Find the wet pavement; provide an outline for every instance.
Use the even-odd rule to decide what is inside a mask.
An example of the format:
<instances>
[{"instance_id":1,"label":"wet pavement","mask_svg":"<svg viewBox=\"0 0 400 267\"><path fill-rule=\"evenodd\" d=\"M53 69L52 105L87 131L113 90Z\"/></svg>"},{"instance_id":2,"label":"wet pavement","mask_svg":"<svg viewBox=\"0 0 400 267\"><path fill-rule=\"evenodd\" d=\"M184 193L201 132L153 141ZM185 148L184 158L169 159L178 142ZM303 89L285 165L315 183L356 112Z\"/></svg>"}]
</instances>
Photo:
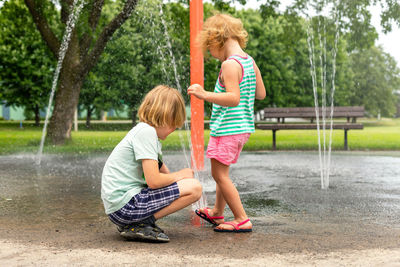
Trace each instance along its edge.
<instances>
[{"instance_id":1,"label":"wet pavement","mask_svg":"<svg viewBox=\"0 0 400 267\"><path fill-rule=\"evenodd\" d=\"M321 189L318 152L259 152L261 153L242 153L238 163L231 167L231 177L239 191L246 210L254 225L254 232L250 234L229 234L213 233L211 226L198 226L189 207L158 222L170 236L171 242L160 247L157 251L162 254L219 256L241 259L265 253L301 253L305 252L324 253L346 249L356 250L369 249L400 249L400 153L396 152L384 154L367 153L332 153L330 187L326 190ZM105 251L124 251L153 248L154 244L127 242L120 238L115 228L105 215L100 197L100 177L107 155L89 156L73 156L45 155L40 166L35 165L34 155L0 156L0 240L63 249L78 249L99 248ZM205 169L200 175L209 206L214 202L215 184L210 175L210 167L207 160ZM172 171L185 167L186 161L181 153L165 153L164 160ZM232 217L227 208L226 217ZM214 244L218 244L218 249L213 249Z\"/></svg>"}]
</instances>

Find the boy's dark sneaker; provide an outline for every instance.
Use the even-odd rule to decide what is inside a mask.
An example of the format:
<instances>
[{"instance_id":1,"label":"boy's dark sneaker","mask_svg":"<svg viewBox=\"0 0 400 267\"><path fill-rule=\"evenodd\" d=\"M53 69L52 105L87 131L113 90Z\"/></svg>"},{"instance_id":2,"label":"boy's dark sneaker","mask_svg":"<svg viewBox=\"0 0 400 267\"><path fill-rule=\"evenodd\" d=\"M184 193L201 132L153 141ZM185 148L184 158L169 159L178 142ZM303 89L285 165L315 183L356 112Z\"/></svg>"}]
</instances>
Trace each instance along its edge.
<instances>
[{"instance_id":1,"label":"boy's dark sneaker","mask_svg":"<svg viewBox=\"0 0 400 267\"><path fill-rule=\"evenodd\" d=\"M169 242L169 237L165 234L163 230L155 224L154 216L146 219L132 224L128 226L124 227L118 227L118 231L120 231L120 235L129 240L137 240L157 242Z\"/></svg>"}]
</instances>

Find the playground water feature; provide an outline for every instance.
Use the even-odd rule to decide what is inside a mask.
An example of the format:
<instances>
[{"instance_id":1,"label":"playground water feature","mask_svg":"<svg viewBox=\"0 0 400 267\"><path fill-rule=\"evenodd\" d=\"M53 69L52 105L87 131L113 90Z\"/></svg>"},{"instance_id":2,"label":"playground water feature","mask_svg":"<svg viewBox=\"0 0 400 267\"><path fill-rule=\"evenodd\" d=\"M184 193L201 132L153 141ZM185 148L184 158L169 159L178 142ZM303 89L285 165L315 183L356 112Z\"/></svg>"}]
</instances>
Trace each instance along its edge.
<instances>
[{"instance_id":1,"label":"playground water feature","mask_svg":"<svg viewBox=\"0 0 400 267\"><path fill-rule=\"evenodd\" d=\"M316 242L328 242L327 249L349 247L378 247L393 246L397 239L392 233L399 233L400 183L400 154L387 155L334 153L332 163L327 172L331 174L330 190L315 190L319 183L321 172L321 153L305 152L275 152L273 153L243 153L238 164L232 166L232 179L240 191L244 206L249 215L255 223L255 231L259 233L254 248L261 249L258 244L262 243L272 251L282 252L275 246L271 246L271 238L277 242L281 236L287 244L287 239L298 236L293 248L299 250L305 247L310 250L317 249ZM49 230L54 234L67 229L69 235L81 226L83 233L79 231L80 236L84 236L94 228L112 232L115 237L115 230L105 215L100 198L100 182L101 172L108 155L75 156L59 155L40 155L40 166L34 164L37 159L35 155L23 155L0 156L0 233L5 238L19 238L29 240L29 236ZM185 215L181 212L161 220L161 225L168 231L174 230L183 232L182 237L189 235L194 239L211 238L215 241L221 241L221 236L217 239L205 230L199 231L185 228L186 220L181 218ZM189 164L186 153L166 153L164 159L172 171ZM210 175L210 166L206 165L205 170L199 174L203 179L203 187L205 195L212 200L215 194L215 183ZM82 247L86 244L104 245L94 240L82 241ZM230 244L233 240L223 236L223 244ZM15 232L15 221L24 231ZM110 236L106 236L107 242L111 242ZM90 236L98 238L99 233ZM70 244L78 243L75 239ZM196 248L203 251L201 246ZM320 165L318 169L318 157ZM231 217L228 211L227 217Z\"/></svg>"},{"instance_id":2,"label":"playground water feature","mask_svg":"<svg viewBox=\"0 0 400 267\"><path fill-rule=\"evenodd\" d=\"M333 103L335 84L335 61L339 31L338 27L339 15L336 10L333 10L335 25L335 33L334 43L332 49L331 93L331 99L330 135L328 149L328 153L326 146L326 110L327 81L327 58L326 29L325 20L322 16L322 12L326 14L330 12L325 10L323 5L316 11L318 19L317 32L317 40L314 36L314 31L312 28L312 18L307 14L310 24L308 28L308 39L311 77L313 82L313 87L317 121L318 127L319 154L319 159L321 182L321 188L325 189L329 187L329 182L331 158L332 122L332 115L334 108ZM48 110L39 151L36 160L40 164L41 160L45 134L49 112L57 83L59 73L65 53L68 47L68 42L77 18L79 17L79 13L83 6L84 1L75 0L74 5L74 9L70 16L66 32L64 36L57 68L54 77L51 96L49 102ZM181 93L183 93L177 68L177 63L174 55L172 51L172 47L168 31L168 26L163 17L162 3L160 1L156 6L159 10L159 17L165 40L165 46L163 47L157 42L157 50L161 56L165 55L165 49L170 58L168 60L164 58L162 66L164 74L168 77L167 67L172 67L173 73L175 80L176 86ZM321 152L320 131L320 126L318 110L318 88L322 89L322 118L323 140L323 156ZM183 164L179 167L186 165L188 168L191 164L186 151L184 138L180 132L180 136L182 147L182 152L187 164ZM206 185L204 175L196 170L195 177L201 181L203 185ZM198 207L207 205L206 197L204 195L201 200L194 206ZM184 129L185 129L187 134L187 141L190 146L190 142L189 127L186 121ZM193 161L193 151L190 147L190 152ZM155 27L154 19L149 20ZM318 49L314 48L315 43L319 45ZM319 61L314 59L317 55ZM170 62L168 66L163 63ZM36 167L41 169L42 167Z\"/></svg>"},{"instance_id":3,"label":"playground water feature","mask_svg":"<svg viewBox=\"0 0 400 267\"><path fill-rule=\"evenodd\" d=\"M320 172L321 178L321 188L326 190L329 186L329 182L331 158L332 137L333 127L334 100L335 88L336 63L337 47L340 31L339 26L340 14L337 7L339 3L329 4L328 1L320 1L317 0L309 2L303 11L305 16L308 21L307 34L307 42L309 49L310 72L311 74L314 98L314 102L316 117L319 157ZM327 34L333 35L333 44L331 44L330 58L331 64L330 77L328 77L328 58ZM330 113L328 118L330 122L329 129L329 139L327 140L326 132L327 122L327 96L330 88ZM334 31L330 33L327 32L327 26L331 15L334 25ZM318 88L321 92L321 113L320 115ZM321 126L322 128L322 135L323 143L321 146ZM313 26L314 20L318 21L317 25ZM329 81L332 83L329 89ZM319 121L322 117L322 123Z\"/></svg>"},{"instance_id":4,"label":"playground water feature","mask_svg":"<svg viewBox=\"0 0 400 267\"><path fill-rule=\"evenodd\" d=\"M340 31L339 26L340 13L337 8L337 3L329 5L328 1L310 1L304 10L309 13L304 13L308 21L307 36L307 41L309 49L310 70L313 88L318 138L319 163L320 167L321 185L321 189L327 189L329 185L333 124L334 101L335 85L336 63L337 45ZM327 140L326 132L327 122L327 93L329 93L329 86L327 86L329 81L327 69L328 62L327 57L327 26L329 15L332 15L334 23L333 42L331 52L331 72L330 83L331 81L330 94L329 139ZM161 22L164 28L164 34L167 46L167 50L170 56L171 66L173 67L175 80L178 90L183 94L177 69L175 57L173 53L167 25L163 17L163 11L161 1L159 4ZM317 43L314 39L313 18L318 18L317 33ZM319 102L318 89L322 90L321 103L322 114L319 114ZM206 206L207 202L204 195L196 206ZM180 136L183 152L186 158L186 152L181 132ZM189 127L186 121L184 128L188 134ZM323 144L321 148L321 128L322 127ZM187 134L187 141L191 146L190 137ZM194 160L192 147L190 146L192 160ZM203 181L196 172L195 175L202 183ZM161 52L159 56L163 55L159 45L157 51ZM316 53L315 43L320 46ZM318 55L319 61L314 58ZM163 66L164 72L166 74L165 66ZM320 124L320 116L323 120ZM190 165L187 159L188 166Z\"/></svg>"},{"instance_id":5,"label":"playground water feature","mask_svg":"<svg viewBox=\"0 0 400 267\"><path fill-rule=\"evenodd\" d=\"M319 55L320 79L318 80L317 76L318 72L316 68L317 63L315 59L314 34L312 27L312 18L309 14L305 14L309 22L307 33L308 37L307 39L309 48L310 70L312 79L317 126L319 155L319 159L321 178L321 188L326 190L329 186L330 161L332 138L332 117L334 109L335 76L337 43L339 35L339 15L336 9L328 6L326 1L314 1L311 6L314 8L307 8L304 10L311 10L311 13L317 14L318 20L318 25L317 30L319 45ZM50 111L60 71L65 54L67 50L71 34L85 1L74 0L73 7L70 14L60 50L57 66L54 76L42 136L37 157L36 163L40 165ZM335 33L334 44L332 50L332 75L331 79L332 85L331 89L330 130L328 153L326 146L326 115L327 73L327 59L326 30L325 19L321 22L322 13L328 14L330 11L335 17ZM183 94L176 62L168 32L168 26L164 18L162 3L156 1L155 5L159 10L159 16L163 29L163 35L165 39L166 49L170 58L166 60L163 47L157 41L157 51L162 59L162 68L167 80L169 80L167 69L164 63L169 61L172 68L176 86L181 93ZM184 128L187 134L186 138L190 148L191 159L194 166L198 166L194 161L193 150L191 146L188 123L185 121ZM318 82L320 82L320 87L322 90L322 126L319 120L320 116L319 112L318 95ZM186 159L188 167L192 165L188 160L184 139L181 133L180 134L182 149ZM196 206L206 206L207 202L203 196ZM322 154L320 132L321 125L323 136L323 156ZM150 23L154 24L155 19L153 15L148 16ZM195 177L201 181L202 180L195 169ZM155 12L149 12L150 15Z\"/></svg>"},{"instance_id":6,"label":"playground water feature","mask_svg":"<svg viewBox=\"0 0 400 267\"><path fill-rule=\"evenodd\" d=\"M158 54L163 59L161 63L164 75L166 76L165 79L169 80L167 68L166 63L169 62L169 67L172 67L173 71L173 75L175 82L176 87L182 95L186 95L186 91L182 91L184 90L181 84L179 74L177 70L177 61L173 52L172 46L171 39L168 32L168 25L164 17L162 2L160 1L154 6L159 9L159 13L160 25L155 25L154 21L155 21L154 17L150 18L152 25L158 28L162 28L162 34L164 37L165 45L163 46L160 44L163 42L156 42L157 50ZM186 167L194 169L194 177L198 180L204 185L204 177L199 174L199 170L195 169L198 165L194 156L194 151L192 147L190 132L190 128L189 124L187 120L185 120L183 127L186 133L186 140L181 131L178 132L180 139L182 151L186 161ZM202 194L201 198L192 206L193 210L203 207L207 206L207 201L206 196ZM185 143L189 144L189 149L190 153L188 154ZM164 55L165 50L169 56L168 60Z\"/></svg>"}]
</instances>

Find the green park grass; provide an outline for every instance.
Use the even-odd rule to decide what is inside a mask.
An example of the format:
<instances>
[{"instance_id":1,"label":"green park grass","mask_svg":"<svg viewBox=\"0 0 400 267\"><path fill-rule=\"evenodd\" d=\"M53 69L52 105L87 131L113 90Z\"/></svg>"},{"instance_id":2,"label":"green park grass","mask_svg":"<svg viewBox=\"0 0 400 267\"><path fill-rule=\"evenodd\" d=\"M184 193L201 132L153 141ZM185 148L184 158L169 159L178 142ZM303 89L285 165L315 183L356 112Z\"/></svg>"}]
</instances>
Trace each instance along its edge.
<instances>
[{"instance_id":1,"label":"green park grass","mask_svg":"<svg viewBox=\"0 0 400 267\"><path fill-rule=\"evenodd\" d=\"M72 139L61 146L54 146L47 140L44 150L45 153L77 153L81 154L100 153L110 153L112 150L126 134L130 127L129 123L122 126L115 124L115 126L108 124L104 127L93 126L95 130L82 129L77 132L72 132ZM380 151L384 150L393 151L400 151L400 119L389 119L375 120L366 119L358 121L364 124L364 130L349 130L348 135L349 150L353 151ZM29 123L24 123L23 128L19 128L19 122L0 122L0 154L31 153L37 153L42 133L42 127L36 127ZM277 150L318 150L317 130L282 130L277 132ZM272 149L272 131L266 130L257 130L251 136L244 148L245 151L260 151ZM188 134L182 129L171 134L166 140L162 141L164 151L173 150L182 150L181 139L188 147ZM344 130L333 130L332 151L343 150L344 134ZM208 142L209 136L209 130L205 130L204 134L205 147ZM329 138L329 131L326 131L327 138ZM321 137L321 143L323 143L322 136ZM110 130L115 128L119 130Z\"/></svg>"}]
</instances>

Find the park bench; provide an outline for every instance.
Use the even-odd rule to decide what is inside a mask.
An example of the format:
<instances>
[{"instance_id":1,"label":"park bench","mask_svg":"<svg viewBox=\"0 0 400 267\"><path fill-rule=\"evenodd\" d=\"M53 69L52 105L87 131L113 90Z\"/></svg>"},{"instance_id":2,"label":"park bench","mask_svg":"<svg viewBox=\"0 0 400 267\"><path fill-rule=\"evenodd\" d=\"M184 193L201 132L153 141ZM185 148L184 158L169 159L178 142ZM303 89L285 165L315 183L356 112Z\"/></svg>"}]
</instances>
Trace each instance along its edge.
<instances>
[{"instance_id":1,"label":"park bench","mask_svg":"<svg viewBox=\"0 0 400 267\"><path fill-rule=\"evenodd\" d=\"M302 130L317 129L316 118L315 107L300 107L298 108L265 108L264 111L263 120L275 118L277 122L275 123L259 122L261 121L256 122L256 128L266 130L272 130L273 136L273 150L276 150L276 132L279 130ZM342 123L333 121L333 129L339 129L344 130L344 149L348 151L348 144L347 131L355 129L363 129L363 125L361 123L357 123L357 118L364 117L364 107L360 106L344 106L340 107L334 107L333 118L347 118L347 122ZM294 118L309 119L310 123L305 122L285 123L286 118ZM330 107L326 107L326 130L330 130L330 122L329 120L331 111ZM319 108L320 128L322 131L322 108Z\"/></svg>"}]
</instances>

